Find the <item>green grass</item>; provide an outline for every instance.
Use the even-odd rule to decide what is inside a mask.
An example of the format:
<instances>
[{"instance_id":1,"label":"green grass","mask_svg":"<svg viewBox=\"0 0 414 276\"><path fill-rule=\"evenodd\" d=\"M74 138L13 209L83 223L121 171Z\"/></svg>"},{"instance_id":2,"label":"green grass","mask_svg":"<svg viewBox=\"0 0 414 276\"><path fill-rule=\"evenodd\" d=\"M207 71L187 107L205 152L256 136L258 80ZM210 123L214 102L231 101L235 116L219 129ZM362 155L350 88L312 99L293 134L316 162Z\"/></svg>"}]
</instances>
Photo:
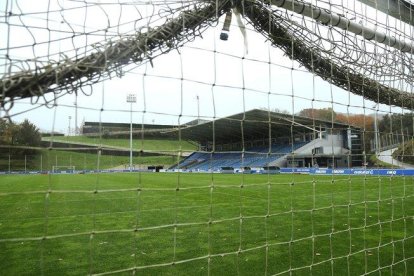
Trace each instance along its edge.
<instances>
[{"instance_id":1,"label":"green grass","mask_svg":"<svg viewBox=\"0 0 414 276\"><path fill-rule=\"evenodd\" d=\"M374 177L278 175L160 174L141 173L137 174L119 174L0 176L0 275L83 275L121 270L136 267L138 275L267 275L280 274L289 275L289 269L296 275L357 275L371 272L371 275L414 275L414 183L412 177ZM119 275L131 275L132 269Z\"/></svg>"},{"instance_id":2,"label":"green grass","mask_svg":"<svg viewBox=\"0 0 414 276\"><path fill-rule=\"evenodd\" d=\"M400 168L400 167L393 164L390 164L382 161L378 159L376 155L374 154L372 154L369 159L372 164L372 167L375 168Z\"/></svg>"},{"instance_id":3,"label":"green grass","mask_svg":"<svg viewBox=\"0 0 414 276\"><path fill-rule=\"evenodd\" d=\"M54 150L45 150L39 150L37 155L25 156L24 154L11 156L9 164L9 154L2 154L0 157L0 171L11 171L34 170L51 170L53 165L58 165L62 166L73 165L78 169L97 169L98 158L96 153L82 153L70 151ZM133 139L133 149L140 150L160 152L171 152L176 153L180 150L185 151L194 151L197 147L193 144L187 141L146 139L142 141L138 139ZM81 136L58 136L53 138L54 141L69 142L90 145L101 145L109 147L129 148L129 139L106 139L92 138ZM138 166L157 165L162 165L169 167L178 162L178 156L161 155L157 156L144 156L134 157L133 163ZM102 154L100 157L100 169L106 169L125 166L129 164L129 156L116 156ZM43 141L49 141L50 137L44 137Z\"/></svg>"},{"instance_id":4,"label":"green grass","mask_svg":"<svg viewBox=\"0 0 414 276\"><path fill-rule=\"evenodd\" d=\"M145 138L145 140L133 138L133 148L136 150L159 151L176 151L180 150L187 151L195 151L197 148L197 146L187 141L168 140ZM70 142L74 143L78 143L88 145L103 145L113 147L129 148L130 139L116 139L110 138L106 139L102 139L94 137L78 136L57 136L53 137L53 141ZM43 140L46 141L50 141L51 137L44 137Z\"/></svg>"},{"instance_id":5,"label":"green grass","mask_svg":"<svg viewBox=\"0 0 414 276\"><path fill-rule=\"evenodd\" d=\"M78 170L91 170L97 168L98 160L98 153L87 153L57 150L40 150L37 155L27 156L25 165L25 156L11 156L10 163L10 171L17 171L32 170L51 170L53 165L66 166L74 166ZM136 166L155 165L159 165L170 166L178 162L177 156L163 156L133 156L133 162ZM107 169L129 165L129 156L100 155L99 160L100 169ZM0 159L0 171L9 171L9 160L7 155Z\"/></svg>"}]
</instances>

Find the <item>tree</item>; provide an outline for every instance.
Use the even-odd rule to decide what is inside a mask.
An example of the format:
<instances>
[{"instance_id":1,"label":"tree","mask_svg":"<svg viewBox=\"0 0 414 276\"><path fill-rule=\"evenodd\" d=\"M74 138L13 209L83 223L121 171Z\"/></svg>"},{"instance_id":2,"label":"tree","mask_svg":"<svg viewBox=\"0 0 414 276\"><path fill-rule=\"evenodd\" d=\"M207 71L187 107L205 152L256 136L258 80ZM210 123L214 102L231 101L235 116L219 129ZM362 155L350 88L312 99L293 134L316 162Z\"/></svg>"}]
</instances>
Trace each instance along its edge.
<instances>
[{"instance_id":1,"label":"tree","mask_svg":"<svg viewBox=\"0 0 414 276\"><path fill-rule=\"evenodd\" d=\"M291 114L288 110L276 108L270 108L270 109L266 107L260 107L261 110L269 111L282 114Z\"/></svg>"},{"instance_id":2,"label":"tree","mask_svg":"<svg viewBox=\"0 0 414 276\"><path fill-rule=\"evenodd\" d=\"M11 145L15 144L16 136L18 130L18 126L12 122L10 122L4 119L0 119L0 144L3 145Z\"/></svg>"},{"instance_id":3,"label":"tree","mask_svg":"<svg viewBox=\"0 0 414 276\"><path fill-rule=\"evenodd\" d=\"M16 144L22 146L40 146L41 140L41 136L39 130L35 125L31 123L26 119L25 118L24 122L19 125L16 135Z\"/></svg>"},{"instance_id":4,"label":"tree","mask_svg":"<svg viewBox=\"0 0 414 276\"><path fill-rule=\"evenodd\" d=\"M374 118L371 116L366 115L362 114L352 114L348 115L342 114L338 114L336 117L336 121L339 122L351 125L351 126L355 126L363 130L369 131L373 131L374 127Z\"/></svg>"},{"instance_id":5,"label":"tree","mask_svg":"<svg viewBox=\"0 0 414 276\"><path fill-rule=\"evenodd\" d=\"M299 112L298 115L301 116L316 119L327 121L335 121L337 113L331 108L327 108L319 109L307 108L309 109L304 109Z\"/></svg>"},{"instance_id":6,"label":"tree","mask_svg":"<svg viewBox=\"0 0 414 276\"><path fill-rule=\"evenodd\" d=\"M40 146L41 140L41 136L38 128L34 124L30 123L27 119L21 124L16 124L0 118L0 145L5 146L21 146L25 147L36 146ZM32 155L37 152L33 149L9 147L9 148L4 147L0 149L0 153L3 154L19 156L20 155Z\"/></svg>"},{"instance_id":7,"label":"tree","mask_svg":"<svg viewBox=\"0 0 414 276\"><path fill-rule=\"evenodd\" d=\"M391 133L391 132L399 134L404 133L404 135L407 135L412 136L413 134L414 126L413 117L413 113L406 113L404 114L386 114L379 123L378 127L380 132L383 133Z\"/></svg>"}]
</instances>

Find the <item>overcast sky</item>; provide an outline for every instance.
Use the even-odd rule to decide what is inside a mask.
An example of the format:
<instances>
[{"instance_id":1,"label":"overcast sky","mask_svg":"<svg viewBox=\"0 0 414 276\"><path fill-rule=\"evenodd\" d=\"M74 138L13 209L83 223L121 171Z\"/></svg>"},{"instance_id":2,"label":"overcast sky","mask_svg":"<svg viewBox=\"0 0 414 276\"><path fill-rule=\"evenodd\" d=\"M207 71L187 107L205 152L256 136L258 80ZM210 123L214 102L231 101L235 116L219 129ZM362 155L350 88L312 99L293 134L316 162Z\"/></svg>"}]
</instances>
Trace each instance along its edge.
<instances>
[{"instance_id":1,"label":"overcast sky","mask_svg":"<svg viewBox=\"0 0 414 276\"><path fill-rule=\"evenodd\" d=\"M13 120L19 122L27 118L44 131L54 130L67 133L69 125L74 129L76 117L78 127L82 121L130 122L130 105L126 103L127 94L135 93L138 101L132 105L134 123L176 124L193 120L200 114L201 118L210 119L226 116L256 108L271 108L296 113L305 108L322 108L331 107L338 112L362 113L371 114L372 110L366 110L362 107L372 108L374 104L339 88L333 86L312 75L283 55L282 51L271 46L261 34L251 30L247 31L248 54L244 45L244 38L237 25L232 25L228 41L219 40L222 23L212 27L194 41L179 49L153 59L153 67L149 64L143 64L128 72L121 78L114 78L95 85L88 92L92 95L67 95L58 99L58 107L42 107L32 110L37 104L27 100L16 101L11 113ZM35 47L25 47L13 50L10 54L23 59L32 57L34 48L39 56L48 55L56 59L53 53L69 51L76 45L102 40L102 37L88 37L88 41L82 40L73 42L69 39L49 45L40 45L42 41L66 36L63 32L45 32L44 14L23 17L10 17L9 22L22 25L40 26L40 29L32 28L9 27L12 31L8 32L8 25L0 22L0 33L7 33L11 45L29 45L34 42L40 44ZM81 9L70 12L49 14L49 28L64 31L72 31L69 26L78 31L105 28L109 17L111 26L116 26L122 14L122 21L129 22L138 15L143 16L152 13L151 6L138 5L133 9L111 6L104 9L90 8L86 11ZM47 1L39 1L39 5L24 1L8 0L8 4L13 6L13 11L39 11L47 9ZM0 40L0 54L5 72L7 41ZM56 1L61 7L67 9L73 6L81 6L77 1ZM130 33L131 29L125 23L125 31L121 27L116 30L121 33ZM391 111L390 107L380 105L380 111L385 114ZM1 14L5 12L5 1L1 6ZM391 109L398 112L402 109ZM199 100L199 111L197 101L197 96Z\"/></svg>"}]
</instances>

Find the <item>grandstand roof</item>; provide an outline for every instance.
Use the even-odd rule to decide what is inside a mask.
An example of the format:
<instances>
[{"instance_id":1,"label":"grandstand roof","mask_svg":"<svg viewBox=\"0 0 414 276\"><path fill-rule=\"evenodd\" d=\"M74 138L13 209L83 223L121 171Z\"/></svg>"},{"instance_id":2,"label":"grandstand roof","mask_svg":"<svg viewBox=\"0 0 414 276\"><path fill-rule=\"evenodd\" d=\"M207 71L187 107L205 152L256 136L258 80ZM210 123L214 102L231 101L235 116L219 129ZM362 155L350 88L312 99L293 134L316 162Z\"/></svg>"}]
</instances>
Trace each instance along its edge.
<instances>
[{"instance_id":1,"label":"grandstand roof","mask_svg":"<svg viewBox=\"0 0 414 276\"><path fill-rule=\"evenodd\" d=\"M130 126L130 123L122 123L102 122L96 122L86 121L82 124L84 128L102 127L109 128L114 128L125 129L129 130ZM160 129L173 128L177 126L173 125L169 125L149 124L141 124L133 123L133 128L136 129L146 128L147 129Z\"/></svg>"},{"instance_id":2,"label":"grandstand roof","mask_svg":"<svg viewBox=\"0 0 414 276\"><path fill-rule=\"evenodd\" d=\"M348 129L349 125L340 123L334 123L327 121L281 113L265 111L265 110L254 109L249 111L237 114L227 117L184 128L181 129L181 138L187 140L192 140L200 142L213 141L213 135L215 141L219 143L224 142L240 142L243 136L244 140L265 139L270 136L273 138L284 136L288 136L292 133L308 133L316 130L329 128L344 129Z\"/></svg>"},{"instance_id":3,"label":"grandstand roof","mask_svg":"<svg viewBox=\"0 0 414 276\"><path fill-rule=\"evenodd\" d=\"M155 137L168 137L176 139L179 131L182 140L191 140L203 143L213 140L218 143L232 143L242 141L242 135L245 140L251 140L266 139L270 137L274 138L296 134L306 133L322 130L329 128L342 129L349 129L347 124L321 120L289 114L275 112L271 112L264 110L255 109L248 111L211 121L201 120L194 120L179 127L171 125L137 124L133 124L134 129L133 133L141 133L142 131ZM110 135L123 134L129 134L130 123L85 122L82 129L84 135L99 134L100 130L99 126L107 130L111 130Z\"/></svg>"}]
</instances>

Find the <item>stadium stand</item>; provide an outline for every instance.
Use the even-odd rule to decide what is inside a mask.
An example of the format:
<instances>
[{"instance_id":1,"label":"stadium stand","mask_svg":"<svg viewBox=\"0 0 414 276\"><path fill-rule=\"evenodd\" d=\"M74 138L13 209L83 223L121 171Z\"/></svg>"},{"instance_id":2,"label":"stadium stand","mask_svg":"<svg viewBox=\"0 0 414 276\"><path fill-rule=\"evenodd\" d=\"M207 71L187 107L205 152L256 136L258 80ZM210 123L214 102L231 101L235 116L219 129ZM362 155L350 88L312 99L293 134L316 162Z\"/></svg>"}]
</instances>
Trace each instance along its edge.
<instances>
[{"instance_id":1,"label":"stadium stand","mask_svg":"<svg viewBox=\"0 0 414 276\"><path fill-rule=\"evenodd\" d=\"M304 117L256 109L211 121L203 121L198 124L192 124L184 126L180 129L180 137L184 140L197 142L200 149L169 169L174 170L197 171L219 171L223 167L232 167L237 171L244 167L261 168L268 166L287 167L327 167L336 168L340 167L361 166L361 130L344 124ZM177 129L162 134L177 137ZM244 136L243 143L240 142L240 136ZM214 135L211 134L214 128Z\"/></svg>"},{"instance_id":2,"label":"stadium stand","mask_svg":"<svg viewBox=\"0 0 414 276\"><path fill-rule=\"evenodd\" d=\"M292 144L272 145L269 151L269 147L255 147L250 149L244 153L238 152L220 152L216 153L196 152L192 154L182 162L171 168L172 169L180 169L196 171L218 171L223 167L232 167L236 169L240 169L244 167L261 168L259 167L267 166L278 159L281 158L307 144L307 142L297 142Z\"/></svg>"},{"instance_id":3,"label":"stadium stand","mask_svg":"<svg viewBox=\"0 0 414 276\"><path fill-rule=\"evenodd\" d=\"M147 125L133 124L133 134L137 139L141 139L145 133L145 138L167 139L174 139L178 137L197 146L199 150L192 152L179 150L176 154L186 158L168 169L169 170L202 171L219 171L223 167L233 167L236 171L246 167L257 169L268 166L287 167L300 167L307 168L311 167L342 168L362 166L362 133L360 129L346 124L282 113L255 109L210 121L206 120L196 119L178 126L170 125ZM130 124L115 123L84 122L82 128L83 135L88 136L100 135L102 130L105 136L113 138L130 137ZM239 137L243 137L242 142Z\"/></svg>"}]
</instances>

